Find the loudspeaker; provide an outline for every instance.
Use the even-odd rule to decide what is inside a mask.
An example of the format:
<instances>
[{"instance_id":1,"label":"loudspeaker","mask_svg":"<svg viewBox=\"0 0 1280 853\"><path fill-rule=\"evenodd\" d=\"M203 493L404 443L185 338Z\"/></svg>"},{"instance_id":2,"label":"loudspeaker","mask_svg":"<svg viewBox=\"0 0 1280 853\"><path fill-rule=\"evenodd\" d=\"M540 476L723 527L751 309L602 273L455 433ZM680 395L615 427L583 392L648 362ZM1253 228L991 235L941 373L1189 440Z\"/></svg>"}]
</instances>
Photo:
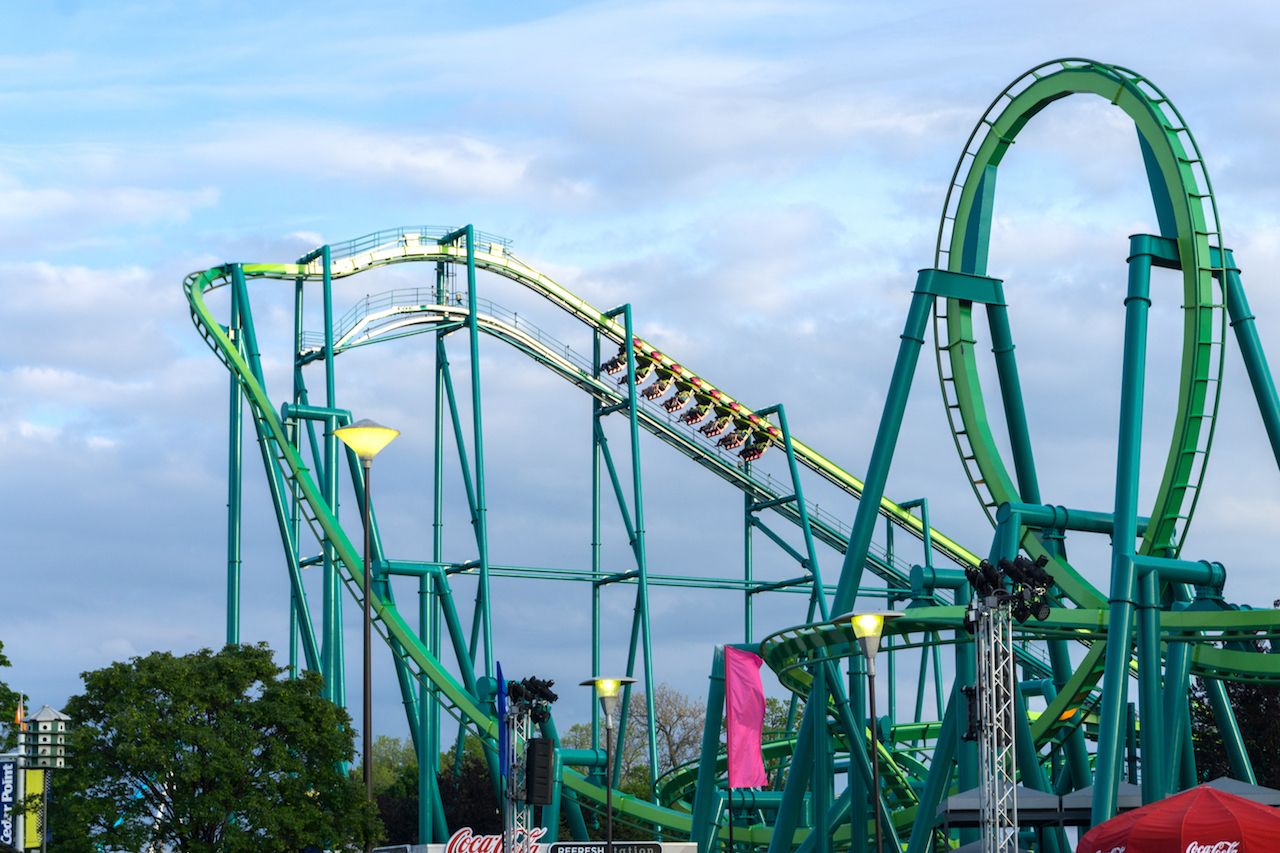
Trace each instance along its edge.
<instances>
[{"instance_id":1,"label":"loudspeaker","mask_svg":"<svg viewBox=\"0 0 1280 853\"><path fill-rule=\"evenodd\" d=\"M552 801L554 750L552 740L545 738L532 738L527 742L526 761L526 796L529 803L536 805L549 805Z\"/></svg>"}]
</instances>

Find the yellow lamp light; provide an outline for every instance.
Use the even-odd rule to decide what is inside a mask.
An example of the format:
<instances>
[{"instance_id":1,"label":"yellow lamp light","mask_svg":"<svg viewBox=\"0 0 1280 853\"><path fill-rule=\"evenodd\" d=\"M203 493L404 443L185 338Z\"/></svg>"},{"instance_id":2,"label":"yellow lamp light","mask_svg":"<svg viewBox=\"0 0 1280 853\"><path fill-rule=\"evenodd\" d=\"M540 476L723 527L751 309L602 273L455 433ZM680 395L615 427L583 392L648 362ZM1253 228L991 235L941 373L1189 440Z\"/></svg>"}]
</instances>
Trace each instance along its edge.
<instances>
[{"instance_id":1,"label":"yellow lamp light","mask_svg":"<svg viewBox=\"0 0 1280 853\"><path fill-rule=\"evenodd\" d=\"M848 619L863 654L867 661L868 672L874 674L874 661L886 623L902 616L902 612L888 611L853 614L840 617L835 621L840 622Z\"/></svg>"},{"instance_id":2,"label":"yellow lamp light","mask_svg":"<svg viewBox=\"0 0 1280 853\"><path fill-rule=\"evenodd\" d=\"M636 679L629 677L613 677L595 676L582 682L580 686L588 686L593 687L605 716L606 729L612 729L614 716L620 702L620 694L622 686L635 683Z\"/></svg>"},{"instance_id":3,"label":"yellow lamp light","mask_svg":"<svg viewBox=\"0 0 1280 853\"><path fill-rule=\"evenodd\" d=\"M365 463L370 463L376 455L400 434L399 430L381 425L369 419L363 419L348 426L337 429L334 434Z\"/></svg>"},{"instance_id":4,"label":"yellow lamp light","mask_svg":"<svg viewBox=\"0 0 1280 853\"><path fill-rule=\"evenodd\" d=\"M865 637L879 637L882 633L885 620L883 614L877 613L855 614L851 619L853 629L856 638L861 639Z\"/></svg>"}]
</instances>

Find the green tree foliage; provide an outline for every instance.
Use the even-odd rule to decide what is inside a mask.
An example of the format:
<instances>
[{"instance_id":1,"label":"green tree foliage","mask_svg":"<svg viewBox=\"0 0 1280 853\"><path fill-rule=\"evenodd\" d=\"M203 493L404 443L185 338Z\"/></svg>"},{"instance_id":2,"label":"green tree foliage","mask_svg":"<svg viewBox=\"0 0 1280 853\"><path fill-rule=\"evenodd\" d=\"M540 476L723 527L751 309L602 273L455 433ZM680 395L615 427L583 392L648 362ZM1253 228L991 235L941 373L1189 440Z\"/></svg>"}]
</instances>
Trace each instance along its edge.
<instances>
[{"instance_id":1,"label":"green tree foliage","mask_svg":"<svg viewBox=\"0 0 1280 853\"><path fill-rule=\"evenodd\" d=\"M441 796L447 825L453 830L463 827L470 827L479 835L502 833L502 820L492 778L485 760L476 749L465 754L460 766L455 767L452 755L442 756L443 768L439 777Z\"/></svg>"},{"instance_id":2,"label":"green tree foliage","mask_svg":"<svg viewBox=\"0 0 1280 853\"><path fill-rule=\"evenodd\" d=\"M67 770L53 774L51 825L63 852L161 849L194 853L239 853L243 851L296 851L309 846L330 850L353 849L377 829L376 817L364 801L362 785L339 768L355 756L350 716L322 697L320 676L309 673L296 680L286 679L266 646L229 646L216 653L206 650L179 657L161 651L83 675L85 692L71 698L65 711L72 717Z\"/></svg>"},{"instance_id":3,"label":"green tree foliage","mask_svg":"<svg viewBox=\"0 0 1280 853\"><path fill-rule=\"evenodd\" d=\"M0 680L0 723L6 723L4 738L0 739L0 746L6 751L12 749L16 746L16 727L11 724L14 718L20 696L8 687L4 682ZM10 667L10 662L3 652L3 642L0 642L0 667Z\"/></svg>"},{"instance_id":4,"label":"green tree foliage","mask_svg":"<svg viewBox=\"0 0 1280 853\"><path fill-rule=\"evenodd\" d=\"M375 738L373 746L373 787L383 831L381 844L415 843L417 834L417 760L411 740L380 735Z\"/></svg>"},{"instance_id":5,"label":"green tree foliage","mask_svg":"<svg viewBox=\"0 0 1280 853\"><path fill-rule=\"evenodd\" d=\"M1226 682L1229 703L1235 714L1243 740L1259 784L1267 787L1280 788L1280 763L1273 759L1280 754L1280 686L1263 684ZM1225 748L1202 681L1196 679L1192 692L1192 724L1197 774L1202 782L1231 774ZM1259 651L1267 651L1269 647L1263 642Z\"/></svg>"},{"instance_id":6,"label":"green tree foliage","mask_svg":"<svg viewBox=\"0 0 1280 853\"><path fill-rule=\"evenodd\" d=\"M372 746L372 783L374 794L379 795L396 785L402 775L406 774L411 778L416 778L417 760L413 745L411 740L384 735L377 735Z\"/></svg>"},{"instance_id":7,"label":"green tree foliage","mask_svg":"<svg viewBox=\"0 0 1280 853\"><path fill-rule=\"evenodd\" d=\"M437 767L445 820L450 828L470 827L478 834L497 834L502 832L501 818L491 776L479 742L475 737L468 737L461 763L456 763L454 752L441 753ZM411 740L380 736L374 742L374 789L383 828L382 844L413 843L417 837L417 763Z\"/></svg>"}]
</instances>

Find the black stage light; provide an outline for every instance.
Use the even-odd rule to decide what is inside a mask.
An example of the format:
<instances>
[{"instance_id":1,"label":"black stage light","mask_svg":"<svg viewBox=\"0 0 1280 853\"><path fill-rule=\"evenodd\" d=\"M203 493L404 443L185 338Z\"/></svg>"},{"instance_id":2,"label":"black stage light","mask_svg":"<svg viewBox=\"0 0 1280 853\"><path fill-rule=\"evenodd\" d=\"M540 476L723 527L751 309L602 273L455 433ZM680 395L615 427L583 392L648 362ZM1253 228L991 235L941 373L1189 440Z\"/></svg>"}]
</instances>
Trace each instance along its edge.
<instances>
[{"instance_id":1,"label":"black stage light","mask_svg":"<svg viewBox=\"0 0 1280 853\"><path fill-rule=\"evenodd\" d=\"M990 595L995 594L998 590L1002 589L1003 585L1000 573L989 561L984 560L978 565L982 571L988 588L985 594Z\"/></svg>"}]
</instances>

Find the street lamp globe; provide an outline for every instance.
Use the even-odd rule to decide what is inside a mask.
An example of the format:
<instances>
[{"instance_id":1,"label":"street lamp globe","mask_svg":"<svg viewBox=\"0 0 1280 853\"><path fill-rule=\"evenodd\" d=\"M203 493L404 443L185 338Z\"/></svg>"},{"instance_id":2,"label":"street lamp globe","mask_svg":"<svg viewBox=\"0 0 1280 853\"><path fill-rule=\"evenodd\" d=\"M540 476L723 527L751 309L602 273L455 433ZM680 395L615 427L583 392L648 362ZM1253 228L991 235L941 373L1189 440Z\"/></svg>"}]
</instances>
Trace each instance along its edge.
<instances>
[{"instance_id":1,"label":"street lamp globe","mask_svg":"<svg viewBox=\"0 0 1280 853\"><path fill-rule=\"evenodd\" d=\"M335 430L334 434L366 464L371 463L375 456L400 434L399 430L381 425L369 419L362 419L352 424Z\"/></svg>"},{"instance_id":2,"label":"street lamp globe","mask_svg":"<svg viewBox=\"0 0 1280 853\"><path fill-rule=\"evenodd\" d=\"M612 729L615 715L621 700L621 691L623 686L635 683L636 679L629 677L616 677L595 676L583 681L579 685L593 687L604 714L607 729Z\"/></svg>"}]
</instances>

